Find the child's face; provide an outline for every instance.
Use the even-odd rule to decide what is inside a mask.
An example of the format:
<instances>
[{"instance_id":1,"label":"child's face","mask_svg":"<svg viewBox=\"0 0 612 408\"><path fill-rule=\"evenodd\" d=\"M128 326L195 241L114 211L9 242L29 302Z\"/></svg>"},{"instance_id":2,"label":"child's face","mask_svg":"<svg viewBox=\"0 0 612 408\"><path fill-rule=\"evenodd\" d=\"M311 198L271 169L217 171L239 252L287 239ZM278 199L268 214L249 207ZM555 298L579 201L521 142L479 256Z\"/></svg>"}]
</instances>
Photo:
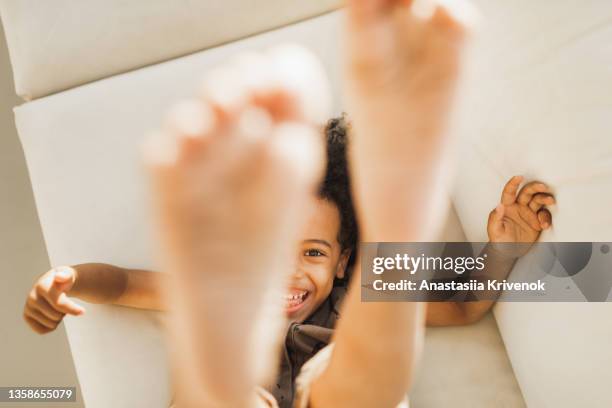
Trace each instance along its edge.
<instances>
[{"instance_id":1,"label":"child's face","mask_svg":"<svg viewBox=\"0 0 612 408\"><path fill-rule=\"evenodd\" d=\"M295 272L291 278L286 297L286 304L285 311L290 321L303 322L328 297L332 289L334 278L343 278L346 266L350 254L349 250L342 251L338 238L340 227L340 215L337 206L332 202L319 198L312 198L311 212L307 218L299 248Z\"/></svg>"}]
</instances>

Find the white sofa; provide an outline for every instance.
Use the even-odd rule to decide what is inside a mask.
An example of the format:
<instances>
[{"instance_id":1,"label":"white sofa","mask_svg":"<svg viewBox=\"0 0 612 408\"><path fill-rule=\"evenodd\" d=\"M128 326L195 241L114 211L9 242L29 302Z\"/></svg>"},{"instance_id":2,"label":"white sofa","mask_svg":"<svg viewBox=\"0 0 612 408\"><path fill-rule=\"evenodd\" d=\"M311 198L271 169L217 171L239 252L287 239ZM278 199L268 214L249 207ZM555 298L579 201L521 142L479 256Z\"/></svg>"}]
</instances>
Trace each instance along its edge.
<instances>
[{"instance_id":1,"label":"white sofa","mask_svg":"<svg viewBox=\"0 0 612 408\"><path fill-rule=\"evenodd\" d=\"M0 9L12 60L17 93L28 101L15 109L17 127L22 142L51 264L97 261L136 267L153 267L139 146L146 132L158 125L161 115L174 100L190 95L203 71L239 50L285 41L301 42L321 57L334 83L335 111L341 112L338 31L342 16L336 0L299 1L291 0L192 2L96 0L88 2L65 0L50 2L0 0ZM553 185L559 202L554 229L542 239L570 241L612 241L612 114L612 23L612 8L605 0L577 1L477 0L486 18L460 98L459 151L452 199L454 206L443 239L486 240L485 217L495 205L504 180L515 173L541 179ZM428 330L425 356L412 398L413 407L612 407L611 379L612 304L506 303L496 306L494 314L473 327ZM158 315L116 307L87 305L87 317L67 320L65 325L86 407L90 408L125 407L167 407L171 396Z\"/></svg>"}]
</instances>

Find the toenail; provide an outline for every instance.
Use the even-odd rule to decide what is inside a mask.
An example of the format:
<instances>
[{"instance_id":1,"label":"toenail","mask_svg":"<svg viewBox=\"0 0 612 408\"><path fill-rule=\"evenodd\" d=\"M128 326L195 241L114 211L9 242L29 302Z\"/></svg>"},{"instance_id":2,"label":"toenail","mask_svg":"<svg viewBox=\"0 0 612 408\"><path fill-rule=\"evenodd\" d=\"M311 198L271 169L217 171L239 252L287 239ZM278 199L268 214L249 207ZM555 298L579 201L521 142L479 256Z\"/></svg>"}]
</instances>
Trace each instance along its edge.
<instances>
[{"instance_id":1,"label":"toenail","mask_svg":"<svg viewBox=\"0 0 612 408\"><path fill-rule=\"evenodd\" d=\"M201 93L203 98L217 105L221 108L228 111L234 111L247 101L246 89L241 83L242 79L236 69L228 66L212 70L205 78L202 84Z\"/></svg>"},{"instance_id":2,"label":"toenail","mask_svg":"<svg viewBox=\"0 0 612 408\"><path fill-rule=\"evenodd\" d=\"M254 107L250 107L241 114L238 124L238 129L239 133L252 139L258 139L269 134L270 134L273 124L271 116L263 109Z\"/></svg>"},{"instance_id":3,"label":"toenail","mask_svg":"<svg viewBox=\"0 0 612 408\"><path fill-rule=\"evenodd\" d=\"M202 136L210 131L212 127L214 119L212 111L203 103L195 99L181 102L173 108L169 116L171 131L177 131L181 136L194 137Z\"/></svg>"}]
</instances>

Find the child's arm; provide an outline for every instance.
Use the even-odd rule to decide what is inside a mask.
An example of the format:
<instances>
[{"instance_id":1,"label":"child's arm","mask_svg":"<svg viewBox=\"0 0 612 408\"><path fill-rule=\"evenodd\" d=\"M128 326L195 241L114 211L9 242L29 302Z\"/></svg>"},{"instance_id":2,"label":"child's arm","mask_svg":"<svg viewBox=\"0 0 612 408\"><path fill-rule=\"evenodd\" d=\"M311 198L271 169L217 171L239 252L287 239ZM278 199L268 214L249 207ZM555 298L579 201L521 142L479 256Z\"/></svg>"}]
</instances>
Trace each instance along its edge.
<instances>
[{"instance_id":1,"label":"child's arm","mask_svg":"<svg viewBox=\"0 0 612 408\"><path fill-rule=\"evenodd\" d=\"M467 325L479 321L494 304L496 300L480 300L482 301L461 302L449 301L431 302L427 304L426 323L429 326L446 326ZM503 280L509 275L516 261L516 258L507 257L492 250L488 245L480 255L487 254L487 260L485 268L482 275L492 279Z\"/></svg>"},{"instance_id":2,"label":"child's arm","mask_svg":"<svg viewBox=\"0 0 612 408\"><path fill-rule=\"evenodd\" d=\"M114 304L139 308L161 310L163 306L159 294L159 288L165 278L164 274L140 270L131 270L105 264L92 264L79 265L54 268L44 274L36 281L28 295L24 308L24 320L36 333L45 334L54 330L66 314L77 316L82 315L86 310L72 300L68 297L75 297L91 303Z\"/></svg>"},{"instance_id":3,"label":"child's arm","mask_svg":"<svg viewBox=\"0 0 612 408\"><path fill-rule=\"evenodd\" d=\"M500 204L490 213L487 228L490 244L482 251L488 255L485 269L481 275L491 279L501 280L506 278L510 273L517 259L528 251L531 245L538 240L541 231L550 228L552 224L552 217L546 206L555 205L555 199L547 185L540 182L528 182L519 192L519 187L523 179L521 176L515 176L508 181L503 190ZM427 313L427 324L431 326L441 326L471 324L481 319L494 304L495 300L468 302L432 302L428 304ZM528 245L517 245L512 253L502 253L492 245L496 243L522 243Z\"/></svg>"},{"instance_id":4,"label":"child's arm","mask_svg":"<svg viewBox=\"0 0 612 408\"><path fill-rule=\"evenodd\" d=\"M164 310L165 308L160 297L159 288L167 278L166 274L143 270L128 269L106 264L90 263L75 266L71 268L75 273L74 286L67 292L68 296L76 297L90 303L97 303L112 304L143 309L158 310Z\"/></svg>"}]
</instances>

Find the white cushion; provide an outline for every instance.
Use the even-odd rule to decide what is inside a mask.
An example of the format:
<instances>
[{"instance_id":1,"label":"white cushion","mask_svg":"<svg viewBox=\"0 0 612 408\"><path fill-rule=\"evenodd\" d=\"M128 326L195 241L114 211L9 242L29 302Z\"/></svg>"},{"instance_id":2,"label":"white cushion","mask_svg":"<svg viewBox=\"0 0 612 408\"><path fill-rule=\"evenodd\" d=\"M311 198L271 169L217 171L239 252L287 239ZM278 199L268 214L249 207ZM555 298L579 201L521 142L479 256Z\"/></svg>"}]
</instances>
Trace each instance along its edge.
<instances>
[{"instance_id":1,"label":"white cushion","mask_svg":"<svg viewBox=\"0 0 612 408\"><path fill-rule=\"evenodd\" d=\"M49 255L53 264L98 261L141 268L152 267L144 183L140 162L140 145L145 133L158 123L166 108L179 98L193 94L195 85L204 70L240 50L286 40L296 41L306 45L321 57L330 75L334 91L336 113L340 112L339 90L340 86L338 32L342 14L334 13L253 38L93 83L28 103L16 109L18 129L24 146ZM85 402L88 407L167 407L170 396L163 344L155 315L123 308L87 305L88 313L84 318L67 319L66 326ZM451 212L441 239L464 240L464 235L455 213ZM489 364L484 360L488 375L499 375L500 366L507 380L498 384L513 384L508 366ZM463 377L454 382L456 387L471 390L478 385ZM435 383L421 382L421 397L435 389ZM515 393L515 388L496 386L495 391ZM499 349L502 361L506 359L503 349ZM460 359L459 366L469 361ZM472 399L477 406L481 399Z\"/></svg>"},{"instance_id":2,"label":"white cushion","mask_svg":"<svg viewBox=\"0 0 612 408\"><path fill-rule=\"evenodd\" d=\"M427 327L422 358L418 365L415 381L410 393L411 407L451 407L455 408L494 407L502 406L516 408L523 408L525 404L493 316L489 312L481 321L473 325L456 327ZM436 241L443 242L464 242L466 238L455 211L451 206L442 230ZM481 385L487 383L486 388Z\"/></svg>"},{"instance_id":3,"label":"white cushion","mask_svg":"<svg viewBox=\"0 0 612 408\"><path fill-rule=\"evenodd\" d=\"M419 363L414 385L410 394L411 407L441 408L445 407L460 408L483 408L496 407L523 408L525 404L515 377L494 319L491 314L487 314L481 321L473 325L454 327L427 327L422 359Z\"/></svg>"},{"instance_id":4,"label":"white cushion","mask_svg":"<svg viewBox=\"0 0 612 408\"><path fill-rule=\"evenodd\" d=\"M504 180L517 172L552 184L559 200L554 230L542 238L558 240L610 240L612 216L608 210L612 197L611 142L608 136L612 126L610 84L612 61L604 46L612 42L609 24L612 10L600 1L585 7L577 0L562 2L516 0L512 2L477 0L490 21L476 50L476 75L469 80L462 101L461 154L453 200L467 236L472 241L486 240L486 215L496 205ZM151 258L143 181L138 149L143 137L173 100L190 95L202 70L240 49L289 38L310 45L323 59L331 73L334 86L339 87L336 35L338 15L329 15L257 37L93 83L26 104L16 109L17 125L22 140L50 258L53 264L99 261L146 268ZM610 304L499 304L494 312L528 407L574 407L586 401L598 406L612 406L606 386L610 380L612 328L605 324L611 314ZM89 318L67 319L67 330L87 407L166 406L169 398L166 369L155 319L124 308L88 306ZM6 1L1 6L6 23Z\"/></svg>"},{"instance_id":5,"label":"white cushion","mask_svg":"<svg viewBox=\"0 0 612 408\"><path fill-rule=\"evenodd\" d=\"M12 62L17 94L29 100L92 81L229 42L330 11L338 5L339 0L271 0L261 1L233 0L216 1L114 0L77 1L73 0L38 1L33 0L1 0L0 7Z\"/></svg>"},{"instance_id":6,"label":"white cushion","mask_svg":"<svg viewBox=\"0 0 612 408\"><path fill-rule=\"evenodd\" d=\"M40 219L51 263L55 265L97 261L129 267L150 268L152 256L149 235L145 179L141 167L140 148L146 133L160 124L161 118L169 106L181 98L195 95L197 83L205 69L244 49L258 48L281 41L290 41L302 43L317 53L325 63L335 84L339 82L336 56L338 49L336 41L340 15L333 13L238 42L89 84L27 103L15 109L17 127L24 148ZM88 408L167 407L170 397L163 344L155 315L119 307L87 305L87 315L81 318L66 318L66 327L85 403Z\"/></svg>"},{"instance_id":7,"label":"white cushion","mask_svg":"<svg viewBox=\"0 0 612 408\"><path fill-rule=\"evenodd\" d=\"M612 9L608 2L556 1L501 1L477 0L487 20L474 50L476 59L465 86L462 101L461 151L458 157L454 203L468 238L473 241L486 240L487 213L499 202L501 190L506 180L517 173L546 182L553 186L558 202L554 215L554 228L541 239L557 241L612 241L612 139L610 135L612 128L612 51ZM501 303L496 306L495 316L528 407L612 406L612 395L609 391L612 329L608 322L612 313L612 304L547 304Z\"/></svg>"}]
</instances>

